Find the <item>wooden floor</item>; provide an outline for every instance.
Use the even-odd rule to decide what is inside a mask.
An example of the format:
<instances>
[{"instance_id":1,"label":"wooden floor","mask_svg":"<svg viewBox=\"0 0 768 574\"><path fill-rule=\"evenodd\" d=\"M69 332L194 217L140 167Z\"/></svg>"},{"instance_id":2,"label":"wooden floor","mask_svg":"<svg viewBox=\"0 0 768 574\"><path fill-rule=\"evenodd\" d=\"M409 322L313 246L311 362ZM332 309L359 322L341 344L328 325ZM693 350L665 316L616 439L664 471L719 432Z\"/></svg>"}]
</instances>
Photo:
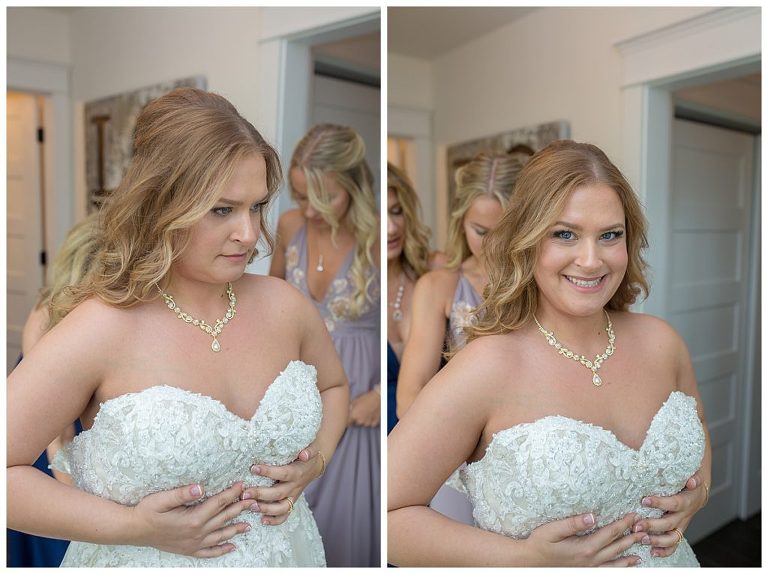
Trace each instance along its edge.
<instances>
[{"instance_id":1,"label":"wooden floor","mask_svg":"<svg viewBox=\"0 0 768 574\"><path fill-rule=\"evenodd\" d=\"M735 520L696 544L692 547L702 567L761 567L761 512L757 514L746 521Z\"/></svg>"}]
</instances>

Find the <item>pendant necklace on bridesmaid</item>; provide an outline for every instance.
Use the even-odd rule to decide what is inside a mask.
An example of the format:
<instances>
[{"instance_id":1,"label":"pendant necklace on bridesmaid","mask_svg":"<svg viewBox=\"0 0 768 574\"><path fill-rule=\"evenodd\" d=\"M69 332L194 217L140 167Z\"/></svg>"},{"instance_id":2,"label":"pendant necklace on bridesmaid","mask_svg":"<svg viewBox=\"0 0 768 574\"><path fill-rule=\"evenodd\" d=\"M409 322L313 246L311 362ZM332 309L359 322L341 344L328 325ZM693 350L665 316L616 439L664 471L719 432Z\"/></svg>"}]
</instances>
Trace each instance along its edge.
<instances>
[{"instance_id":1,"label":"pendant necklace on bridesmaid","mask_svg":"<svg viewBox=\"0 0 768 574\"><path fill-rule=\"evenodd\" d=\"M401 273L399 279L399 283L396 295L395 300L391 305L393 307L392 318L394 321L399 322L403 319L403 313L401 307L404 293L405 285L405 277L403 273Z\"/></svg>"},{"instance_id":2,"label":"pendant necklace on bridesmaid","mask_svg":"<svg viewBox=\"0 0 768 574\"><path fill-rule=\"evenodd\" d=\"M590 370L593 374L592 381L595 386L601 386L603 382L597 371L599 370L605 360L615 352L615 335L608 312L604 310L607 321L606 331L608 335L608 346L602 354L598 354L593 361L582 355L572 352L560 343L555 337L553 331L547 331L539 322L535 315L533 317L540 331L546 338L550 346L554 347L560 355L573 360L581 364Z\"/></svg>"},{"instance_id":3,"label":"pendant necklace on bridesmaid","mask_svg":"<svg viewBox=\"0 0 768 574\"><path fill-rule=\"evenodd\" d=\"M226 293L229 299L229 307L222 319L218 319L213 326L209 325L203 320L196 319L180 309L174 300L172 295L166 293L159 286L157 286L169 309L174 312L179 319L198 327L206 333L212 336L213 340L211 344L212 351L218 352L222 349L217 338L220 334L225 326L236 314L236 298L231 283L228 282Z\"/></svg>"},{"instance_id":4,"label":"pendant necklace on bridesmaid","mask_svg":"<svg viewBox=\"0 0 768 574\"><path fill-rule=\"evenodd\" d=\"M320 253L316 269L317 272L322 272L324 271L323 260L323 255L321 254Z\"/></svg>"}]
</instances>

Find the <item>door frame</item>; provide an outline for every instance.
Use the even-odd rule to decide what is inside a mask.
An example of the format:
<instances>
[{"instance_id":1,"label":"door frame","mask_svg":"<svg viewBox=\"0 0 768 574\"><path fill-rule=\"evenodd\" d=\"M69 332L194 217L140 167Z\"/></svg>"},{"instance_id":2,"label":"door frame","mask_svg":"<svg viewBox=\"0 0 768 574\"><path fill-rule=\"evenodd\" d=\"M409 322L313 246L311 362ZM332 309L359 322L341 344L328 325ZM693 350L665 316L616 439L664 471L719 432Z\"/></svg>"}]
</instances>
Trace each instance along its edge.
<instances>
[{"instance_id":1,"label":"door frame","mask_svg":"<svg viewBox=\"0 0 768 574\"><path fill-rule=\"evenodd\" d=\"M44 196L44 213L46 245L43 246L50 260L55 252L63 242L67 233L74 223L75 200L74 189L72 107L70 92L70 67L66 65L41 62L12 57L7 58L7 90L20 91L44 96L46 102L43 122L46 127L46 141L43 150L44 179L45 183Z\"/></svg>"},{"instance_id":2,"label":"door frame","mask_svg":"<svg viewBox=\"0 0 768 574\"><path fill-rule=\"evenodd\" d=\"M622 84L624 109L624 170L645 204L649 225L649 234L653 239L647 254L652 284L668 286L669 218L671 174L672 127L674 118L673 91L685 87L710 83L761 70L761 7L740 7L736 8L718 8L667 27L617 42L615 46L622 56L624 75ZM759 410L749 408L753 398L760 397L760 385L754 383L760 372L755 369L757 356L752 342L759 330L756 318L743 327L746 382L740 390L738 408L742 422L737 484L739 517L746 518L760 508L760 482L749 474L750 453L759 457L760 433L754 434L754 428L759 429ZM759 214L754 215L750 231L750 268L748 272L747 317L755 317L760 306L759 281ZM663 290L656 289L637 309L662 317L667 316L667 306ZM754 180L754 195L759 202L759 184ZM759 169L759 153L755 162Z\"/></svg>"},{"instance_id":3,"label":"door frame","mask_svg":"<svg viewBox=\"0 0 768 574\"><path fill-rule=\"evenodd\" d=\"M267 8L263 9L262 34L259 49L259 70L260 78L259 95L266 118L275 117L274 124L265 124L264 135L273 143L285 169L294 145L309 129L313 71L311 49L315 45L369 33L381 29L381 14L378 8L336 8L302 9L301 18L285 19L285 8ZM289 194L285 193L286 183L284 178L275 208L269 211L268 217L270 228L276 229L279 214L293 205ZM246 270L255 273L268 273L271 257L256 259Z\"/></svg>"},{"instance_id":4,"label":"door frame","mask_svg":"<svg viewBox=\"0 0 768 574\"><path fill-rule=\"evenodd\" d=\"M309 130L313 95L312 81L314 72L313 67L312 46L337 41L351 37L367 34L380 29L380 13L372 13L304 31L281 40L281 76L278 112L278 151L281 158L289 158L292 151L292 146ZM281 208L293 203L287 193L280 196L280 204Z\"/></svg>"}]
</instances>

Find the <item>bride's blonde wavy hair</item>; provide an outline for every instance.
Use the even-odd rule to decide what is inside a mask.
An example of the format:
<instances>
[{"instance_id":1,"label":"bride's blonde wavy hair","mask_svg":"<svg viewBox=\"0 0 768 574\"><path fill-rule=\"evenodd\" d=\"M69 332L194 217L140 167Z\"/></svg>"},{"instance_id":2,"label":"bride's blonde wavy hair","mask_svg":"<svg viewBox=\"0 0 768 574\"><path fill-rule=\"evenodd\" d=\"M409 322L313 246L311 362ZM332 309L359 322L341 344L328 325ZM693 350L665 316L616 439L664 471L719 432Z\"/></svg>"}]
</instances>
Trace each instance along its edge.
<instances>
[{"instance_id":1,"label":"bride's blonde wavy hair","mask_svg":"<svg viewBox=\"0 0 768 574\"><path fill-rule=\"evenodd\" d=\"M361 136L351 127L332 124L320 124L313 127L296 145L290 162L289 171L295 168L301 170L306 179L308 200L330 226L333 240L341 224L333 210L323 176L330 173L350 195L350 204L345 219L354 236L356 245L350 273L354 289L349 311L351 318L359 318L366 305L366 301L373 302L368 291L375 275L371 270L375 269L372 250L378 236L378 223L376 202L373 186L373 175L365 159L365 144ZM291 184L291 193L296 193Z\"/></svg>"},{"instance_id":2,"label":"bride's blonde wavy hair","mask_svg":"<svg viewBox=\"0 0 768 574\"><path fill-rule=\"evenodd\" d=\"M477 197L488 196L498 200L502 208L506 208L523 164L519 158L504 154L492 154L483 152L474 157L470 162L458 168L455 174L456 190L450 217L446 250L448 258L446 269L457 269L471 254L464 229L464 217Z\"/></svg>"},{"instance_id":3,"label":"bride's blonde wavy hair","mask_svg":"<svg viewBox=\"0 0 768 574\"><path fill-rule=\"evenodd\" d=\"M192 88L178 88L148 103L138 117L134 133L134 154L122 181L102 207L102 240L91 271L81 284L70 289L58 304L60 312L65 314L86 298L93 295L114 306L127 307L156 298L159 294L155 286L160 284L187 246L190 230L214 205L239 161L253 153L264 157L269 200L275 195L282 177L279 159L275 151L251 124L240 115L231 103L219 95ZM265 209L260 213L261 239L271 252L273 239L265 224Z\"/></svg>"},{"instance_id":4,"label":"bride's blonde wavy hair","mask_svg":"<svg viewBox=\"0 0 768 574\"><path fill-rule=\"evenodd\" d=\"M404 234L403 247L400 256L401 265L405 272L414 281L429 270L429 245L430 229L420 220L421 208L418 196L405 173L400 169L388 162L387 167L387 180L388 190L392 190L395 194L403 212L404 222Z\"/></svg>"},{"instance_id":5,"label":"bride's blonde wavy hair","mask_svg":"<svg viewBox=\"0 0 768 574\"><path fill-rule=\"evenodd\" d=\"M466 329L467 341L486 335L503 334L521 328L531 320L538 307L538 288L534 278L534 270L541 241L563 210L570 195L576 188L587 185L604 184L616 191L624 209L628 258L627 270L619 286L606 306L610 310L624 311L642 295L647 296L649 287L645 274L647 267L641 252L648 246L646 233L647 225L640 202L619 169L594 145L566 140L560 140L550 144L532 157L524 167L518 179L515 191L500 223L485 239L485 255L489 281L484 293L484 301L476 311L477 324Z\"/></svg>"}]
</instances>

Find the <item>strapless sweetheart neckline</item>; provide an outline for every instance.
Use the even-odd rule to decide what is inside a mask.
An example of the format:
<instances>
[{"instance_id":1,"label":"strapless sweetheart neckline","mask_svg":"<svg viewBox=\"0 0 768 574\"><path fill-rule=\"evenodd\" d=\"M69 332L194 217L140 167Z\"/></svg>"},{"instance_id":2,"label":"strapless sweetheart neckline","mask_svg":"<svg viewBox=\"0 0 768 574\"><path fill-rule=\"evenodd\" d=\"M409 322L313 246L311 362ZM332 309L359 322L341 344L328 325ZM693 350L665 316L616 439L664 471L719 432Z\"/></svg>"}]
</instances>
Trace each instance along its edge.
<instances>
[{"instance_id":1,"label":"strapless sweetheart neckline","mask_svg":"<svg viewBox=\"0 0 768 574\"><path fill-rule=\"evenodd\" d=\"M675 395L690 396L680 391L675 390L670 392L668 396L654 414L646 431L642 442L639 448L635 448L627 444L619 439L614 432L598 424L586 422L579 419L562 415L548 415L530 422L519 423L493 433L491 440L486 448L486 452L499 436L527 431L548 421L557 420L576 427L585 427L593 429L602 434L619 447L638 454L642 452L652 432L654 426L660 415L663 411L670 403L670 399ZM482 462L485 458L485 454L482 458L468 464L468 466L475 465Z\"/></svg>"},{"instance_id":2,"label":"strapless sweetheart neckline","mask_svg":"<svg viewBox=\"0 0 768 574\"><path fill-rule=\"evenodd\" d=\"M138 391L124 393L111 398L99 403L99 410L94 419L93 423L89 429L84 429L82 434L89 432L96 426L100 414L106 405L134 398L140 395L157 391L163 389L171 390L169 392L177 392L185 396L200 399L215 405L232 418L240 422L248 424L252 423L260 411L265 400L277 382L295 365L304 368L310 368L314 369L314 367L300 360L290 360L286 366L274 379L267 387L252 416L247 419L238 415L230 410L222 401L206 394L166 384L154 385Z\"/></svg>"},{"instance_id":3,"label":"strapless sweetheart neckline","mask_svg":"<svg viewBox=\"0 0 768 574\"><path fill-rule=\"evenodd\" d=\"M195 483L201 485L207 499L239 481L248 486L270 486L274 481L266 476L253 476L248 469L254 462L277 466L288 464L314 440L322 421L322 402L318 388L315 366L292 360L267 387L252 417L248 420L233 413L218 399L171 385L157 385L115 397L101 403L94 424L57 453L53 463L59 469L71 474L74 485L81 490L126 506L134 506L151 494ZM235 551L215 559L201 559L167 553L154 548L125 545L106 545L72 542L63 562L64 566L226 566L247 567L270 566L321 566L325 564L322 542L304 495L294 501L294 510L285 522L276 526L264 525L257 519L252 521L251 530L235 538Z\"/></svg>"}]
</instances>

